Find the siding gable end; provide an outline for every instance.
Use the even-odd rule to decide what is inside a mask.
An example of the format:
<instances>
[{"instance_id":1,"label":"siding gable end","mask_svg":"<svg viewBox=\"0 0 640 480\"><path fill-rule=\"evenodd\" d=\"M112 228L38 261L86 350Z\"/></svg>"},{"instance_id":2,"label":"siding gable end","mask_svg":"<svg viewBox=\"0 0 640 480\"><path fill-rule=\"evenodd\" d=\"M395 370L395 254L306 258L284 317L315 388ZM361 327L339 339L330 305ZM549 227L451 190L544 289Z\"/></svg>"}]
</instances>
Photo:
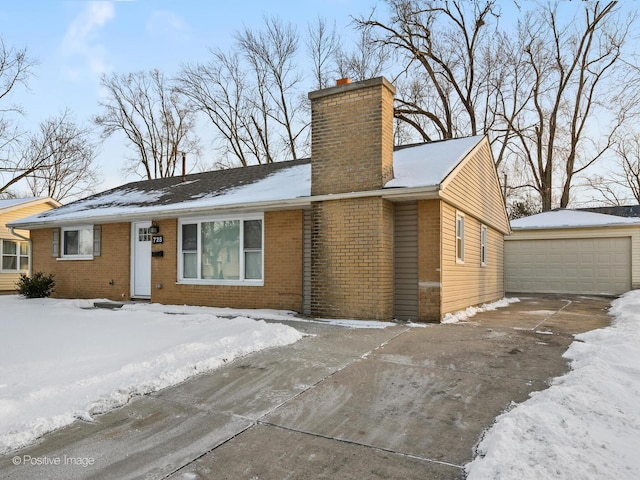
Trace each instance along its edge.
<instances>
[{"instance_id":1,"label":"siding gable end","mask_svg":"<svg viewBox=\"0 0 640 480\"><path fill-rule=\"evenodd\" d=\"M441 183L441 197L452 205L504 234L510 234L510 226L494 160L489 143L485 137L449 175Z\"/></svg>"}]
</instances>

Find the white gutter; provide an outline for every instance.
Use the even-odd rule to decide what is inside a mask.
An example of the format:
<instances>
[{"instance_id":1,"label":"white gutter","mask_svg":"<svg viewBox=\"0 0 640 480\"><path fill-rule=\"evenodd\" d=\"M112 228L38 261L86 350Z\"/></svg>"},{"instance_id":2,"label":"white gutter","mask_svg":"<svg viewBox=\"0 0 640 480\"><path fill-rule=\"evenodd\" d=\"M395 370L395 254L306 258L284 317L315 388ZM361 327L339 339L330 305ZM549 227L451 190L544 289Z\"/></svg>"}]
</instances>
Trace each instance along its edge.
<instances>
[{"instance_id":1,"label":"white gutter","mask_svg":"<svg viewBox=\"0 0 640 480\"><path fill-rule=\"evenodd\" d=\"M13 236L17 237L26 241L29 243L29 257L28 276L31 277L32 275L32 264L31 260L32 250L32 244L31 239L15 232L16 227L10 226L9 227L9 233ZM19 270L19 265L17 265L17 266ZM18 257L19 259L19 255L18 253ZM19 250L19 245L18 248Z\"/></svg>"},{"instance_id":2,"label":"white gutter","mask_svg":"<svg viewBox=\"0 0 640 480\"><path fill-rule=\"evenodd\" d=\"M80 222L89 222L98 224L107 223L129 222L152 219L156 220L188 216L194 216L212 212L229 212L268 211L309 207L314 202L359 198L380 197L390 200L427 199L434 199L439 197L439 185L434 186L405 188L400 187L361 192L351 192L335 194L329 194L280 200L273 200L239 204L190 207L168 209L164 206L152 206L138 208L135 212L122 214L77 216L67 219L63 217L27 222L11 222L12 228L31 229L45 228L52 226L76 225Z\"/></svg>"}]
</instances>

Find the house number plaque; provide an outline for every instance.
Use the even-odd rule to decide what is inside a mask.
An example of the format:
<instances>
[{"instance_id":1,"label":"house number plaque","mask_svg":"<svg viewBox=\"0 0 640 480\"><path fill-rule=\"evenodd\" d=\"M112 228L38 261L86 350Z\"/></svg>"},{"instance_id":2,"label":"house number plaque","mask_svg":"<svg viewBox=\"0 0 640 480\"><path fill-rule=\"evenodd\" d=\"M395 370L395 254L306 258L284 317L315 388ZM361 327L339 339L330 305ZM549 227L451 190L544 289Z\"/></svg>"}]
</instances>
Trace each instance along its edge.
<instances>
[{"instance_id":1,"label":"house number plaque","mask_svg":"<svg viewBox=\"0 0 640 480\"><path fill-rule=\"evenodd\" d=\"M155 244L162 244L163 242L163 236L161 235L156 235L152 237L152 243Z\"/></svg>"}]
</instances>

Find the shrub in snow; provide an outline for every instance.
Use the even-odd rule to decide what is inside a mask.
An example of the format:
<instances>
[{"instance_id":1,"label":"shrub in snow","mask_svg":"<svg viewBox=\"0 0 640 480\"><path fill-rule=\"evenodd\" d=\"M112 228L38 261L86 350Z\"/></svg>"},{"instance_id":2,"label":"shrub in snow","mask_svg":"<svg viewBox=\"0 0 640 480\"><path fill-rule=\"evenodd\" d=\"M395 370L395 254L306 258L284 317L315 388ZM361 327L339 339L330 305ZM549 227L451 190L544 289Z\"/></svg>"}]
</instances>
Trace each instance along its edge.
<instances>
[{"instance_id":1,"label":"shrub in snow","mask_svg":"<svg viewBox=\"0 0 640 480\"><path fill-rule=\"evenodd\" d=\"M55 286L54 274L46 274L42 272L36 272L30 277L24 274L21 274L16 289L19 294L29 298L43 298L48 297L53 293Z\"/></svg>"}]
</instances>

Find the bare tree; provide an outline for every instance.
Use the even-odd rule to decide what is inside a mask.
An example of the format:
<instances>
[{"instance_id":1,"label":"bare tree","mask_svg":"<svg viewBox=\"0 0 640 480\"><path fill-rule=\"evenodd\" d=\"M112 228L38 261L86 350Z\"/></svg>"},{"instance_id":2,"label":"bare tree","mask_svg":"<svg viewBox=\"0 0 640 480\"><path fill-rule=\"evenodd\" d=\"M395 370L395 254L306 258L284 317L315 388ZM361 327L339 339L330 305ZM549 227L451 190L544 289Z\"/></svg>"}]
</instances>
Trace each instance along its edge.
<instances>
[{"instance_id":1,"label":"bare tree","mask_svg":"<svg viewBox=\"0 0 640 480\"><path fill-rule=\"evenodd\" d=\"M22 108L14 104L7 104L10 100L11 93L14 92L17 86L21 86L26 87L28 79L31 75L36 62L28 57L26 48L18 49L12 47L8 47L0 36L0 141L3 145L16 139L16 135L9 114L14 113L22 114Z\"/></svg>"},{"instance_id":2,"label":"bare tree","mask_svg":"<svg viewBox=\"0 0 640 480\"><path fill-rule=\"evenodd\" d=\"M97 146L92 140L92 133L89 129L78 126L73 119L69 111L65 110L59 116L50 118L41 123L37 132L31 134L24 152L24 157L27 163L33 165L40 164L40 167L25 178L33 196L49 196L59 201L71 198L78 198L94 192L99 183L100 177L95 162L97 154Z\"/></svg>"},{"instance_id":3,"label":"bare tree","mask_svg":"<svg viewBox=\"0 0 640 480\"><path fill-rule=\"evenodd\" d=\"M11 158L5 159L12 177L0 188L0 193L12 193L12 189L24 182L33 196L49 196L59 201L84 195L88 192L93 192L98 183L99 177L94 161L96 157L96 146L92 139L91 131L76 124L69 111L65 110L57 116L42 121L36 131L24 136L25 140L11 150Z\"/></svg>"},{"instance_id":4,"label":"bare tree","mask_svg":"<svg viewBox=\"0 0 640 480\"><path fill-rule=\"evenodd\" d=\"M308 25L308 36L306 42L307 51L312 61L313 69L314 88L321 89L331 86L331 75L335 69L335 62L340 49L340 41L339 36L336 30L335 21L331 29L327 24L326 19L318 17L315 22Z\"/></svg>"},{"instance_id":5,"label":"bare tree","mask_svg":"<svg viewBox=\"0 0 640 480\"><path fill-rule=\"evenodd\" d=\"M412 0L386 0L392 17L386 22L371 17L358 19L357 24L363 32L373 28L376 44L392 49L398 56L403 71L397 77L404 77L399 84L395 113L395 117L411 126L423 141L482 133L484 129L482 112L486 103L487 71L481 62L483 50L490 40L489 24L496 13L495 0L472 2L457 0L447 2Z\"/></svg>"},{"instance_id":6,"label":"bare tree","mask_svg":"<svg viewBox=\"0 0 640 480\"><path fill-rule=\"evenodd\" d=\"M612 146L615 133L625 119L625 112L615 98L623 92L616 83L616 67L621 66L622 47L627 37L632 19L621 19L616 16L615 1L603 5L597 2L584 4L582 16L562 22L557 5L542 6L526 16L519 26L519 39L523 49L513 49L517 56L510 74L505 74L506 84L514 84L517 72L530 85L511 97L513 110L497 111L512 133L511 154L523 160L529 170L531 181L528 185L540 194L543 211L553 209L554 199L553 193L554 179L561 179L560 207L565 208L569 204L572 181L579 174L599 160ZM607 107L617 104L618 110L614 113ZM603 124L605 118L612 118L609 126Z\"/></svg>"},{"instance_id":7,"label":"bare tree","mask_svg":"<svg viewBox=\"0 0 640 480\"><path fill-rule=\"evenodd\" d=\"M211 51L211 59L207 64L185 65L176 80L178 88L190 101L191 106L196 110L205 114L222 138L223 154L232 156L244 166L249 165L254 159L260 164L265 157L269 161L269 152L261 149L262 142L256 142L256 136L252 130L250 120L254 114L254 109L247 99L249 87L246 73L242 67L238 53L226 54L219 50Z\"/></svg>"},{"instance_id":8,"label":"bare tree","mask_svg":"<svg viewBox=\"0 0 640 480\"><path fill-rule=\"evenodd\" d=\"M102 85L107 93L107 98L100 103L104 114L95 117L94 121L102 130L104 138L118 132L124 133L135 153L128 171L138 173L141 166L143 170L142 177L149 179L173 176L181 153L198 153L198 141L194 132L194 112L187 107L185 99L170 85L164 74L155 69L148 72L137 72L124 75L114 74L102 77Z\"/></svg>"},{"instance_id":9,"label":"bare tree","mask_svg":"<svg viewBox=\"0 0 640 480\"><path fill-rule=\"evenodd\" d=\"M293 24L283 22L274 18L264 18L265 26L263 30L255 32L247 28L235 35L240 51L251 66L254 74L256 98L255 104L262 117L252 119L258 132L267 140L268 138L266 130L272 120L283 132L281 138L290 159L297 159L308 123L299 118L303 111L303 101L297 89L302 80L297 67L296 58L299 42L299 36Z\"/></svg>"},{"instance_id":10,"label":"bare tree","mask_svg":"<svg viewBox=\"0 0 640 480\"><path fill-rule=\"evenodd\" d=\"M380 76L388 65L390 58L388 48L383 44L376 45L375 39L372 32L372 27L368 25L360 26L359 35L355 44L352 49L338 48L335 53L335 59L337 71L340 78L350 78L351 80L358 81Z\"/></svg>"},{"instance_id":11,"label":"bare tree","mask_svg":"<svg viewBox=\"0 0 640 480\"><path fill-rule=\"evenodd\" d=\"M15 125L13 114L19 115L23 113L22 108L18 105L11 103L11 95L18 86L26 87L28 79L31 75L35 62L28 57L26 48L18 49L6 45L0 36L0 152L0 195L8 195L11 187L24 178L25 169L17 169L20 165L20 139L23 134Z\"/></svg>"},{"instance_id":12,"label":"bare tree","mask_svg":"<svg viewBox=\"0 0 640 480\"><path fill-rule=\"evenodd\" d=\"M619 178L621 184L629 189L638 204L640 204L640 132L628 138L623 139L617 146L615 150L622 166L622 172Z\"/></svg>"},{"instance_id":13,"label":"bare tree","mask_svg":"<svg viewBox=\"0 0 640 480\"><path fill-rule=\"evenodd\" d=\"M599 200L613 206L625 205L632 201L640 204L640 132L621 134L616 139L614 150L616 158L614 169L610 170L604 175L600 174L588 178L588 185L601 196Z\"/></svg>"}]
</instances>

